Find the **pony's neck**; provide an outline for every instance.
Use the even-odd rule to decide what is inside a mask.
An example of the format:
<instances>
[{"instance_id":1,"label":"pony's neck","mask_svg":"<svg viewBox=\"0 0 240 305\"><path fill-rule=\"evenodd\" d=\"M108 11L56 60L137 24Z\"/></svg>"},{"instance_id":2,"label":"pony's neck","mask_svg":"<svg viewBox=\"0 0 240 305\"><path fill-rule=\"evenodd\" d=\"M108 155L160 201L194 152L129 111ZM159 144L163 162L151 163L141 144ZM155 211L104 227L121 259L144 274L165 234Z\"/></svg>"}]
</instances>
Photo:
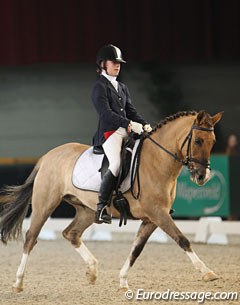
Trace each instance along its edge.
<instances>
[{"instance_id":1,"label":"pony's neck","mask_svg":"<svg viewBox=\"0 0 240 305\"><path fill-rule=\"evenodd\" d=\"M189 116L184 116L180 117L168 122L164 125L153 132L151 136L154 140L165 148L170 152L177 155L179 159L184 159L186 152L186 146L181 151L181 146L184 140L189 132L194 121L195 117L193 114ZM155 172L158 170L161 171L165 171L169 176L174 175L172 176L178 175L180 171L182 166L180 162L176 162L176 160L166 152L155 144L150 141L151 140L146 140L144 152L145 151L146 158L147 158ZM162 163L165 166L161 166Z\"/></svg>"},{"instance_id":2,"label":"pony's neck","mask_svg":"<svg viewBox=\"0 0 240 305\"><path fill-rule=\"evenodd\" d=\"M157 128L155 132L152 134L152 138L159 142L162 145L167 149L174 153L174 154L181 155L182 158L182 156L181 147L183 142L190 130L195 118L196 117L192 115L190 116L183 116L171 121L164 125L160 128Z\"/></svg>"}]
</instances>

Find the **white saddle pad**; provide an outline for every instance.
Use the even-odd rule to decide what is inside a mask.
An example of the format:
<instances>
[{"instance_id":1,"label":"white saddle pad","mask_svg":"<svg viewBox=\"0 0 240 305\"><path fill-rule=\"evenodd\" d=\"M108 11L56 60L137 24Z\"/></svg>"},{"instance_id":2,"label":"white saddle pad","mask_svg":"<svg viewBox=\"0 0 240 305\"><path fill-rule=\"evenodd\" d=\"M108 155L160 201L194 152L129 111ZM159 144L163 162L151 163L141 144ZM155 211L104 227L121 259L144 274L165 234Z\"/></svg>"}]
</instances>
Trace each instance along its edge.
<instances>
[{"instance_id":1,"label":"white saddle pad","mask_svg":"<svg viewBox=\"0 0 240 305\"><path fill-rule=\"evenodd\" d=\"M98 192L100 188L101 180L101 173L98 171L101 167L104 155L98 155L93 153L93 147L88 148L78 159L73 169L72 182L74 186L80 189L94 191ZM123 193L130 189L130 184L131 170L130 171L128 175L122 183L120 189ZM132 164L135 153L139 143L139 140L137 140L134 147L131 162L131 168L132 170Z\"/></svg>"}]
</instances>

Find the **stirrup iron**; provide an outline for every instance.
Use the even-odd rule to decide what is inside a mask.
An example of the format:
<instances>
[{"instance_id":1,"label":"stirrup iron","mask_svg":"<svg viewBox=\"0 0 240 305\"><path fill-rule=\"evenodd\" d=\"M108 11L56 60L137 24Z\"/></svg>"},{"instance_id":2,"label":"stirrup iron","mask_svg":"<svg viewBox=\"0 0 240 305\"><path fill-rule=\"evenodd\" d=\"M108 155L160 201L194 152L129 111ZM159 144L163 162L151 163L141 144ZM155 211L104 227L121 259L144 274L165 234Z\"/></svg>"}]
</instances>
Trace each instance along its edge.
<instances>
[{"instance_id":1,"label":"stirrup iron","mask_svg":"<svg viewBox=\"0 0 240 305\"><path fill-rule=\"evenodd\" d=\"M101 208L99 207L97 208L96 217L96 222L99 223L104 223L111 224L112 220L112 215L109 215L107 212L107 205L105 205Z\"/></svg>"}]
</instances>

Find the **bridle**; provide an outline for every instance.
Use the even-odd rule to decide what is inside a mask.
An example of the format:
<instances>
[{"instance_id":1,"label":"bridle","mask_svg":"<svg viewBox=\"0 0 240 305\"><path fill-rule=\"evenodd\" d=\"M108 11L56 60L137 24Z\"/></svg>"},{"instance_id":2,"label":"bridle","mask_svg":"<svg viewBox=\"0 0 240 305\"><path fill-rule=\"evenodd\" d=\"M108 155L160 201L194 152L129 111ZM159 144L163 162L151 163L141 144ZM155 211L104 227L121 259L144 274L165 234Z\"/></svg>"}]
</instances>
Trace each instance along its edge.
<instances>
[{"instance_id":1,"label":"bridle","mask_svg":"<svg viewBox=\"0 0 240 305\"><path fill-rule=\"evenodd\" d=\"M213 127L208 127L210 128L203 127L193 124L189 132L183 142L180 148L181 152L186 143L187 145L187 151L185 159L182 159L178 157L178 155L173 153L156 141L146 132L142 133L140 137L140 142L134 157L133 162L132 168L135 168L135 172L134 170L132 170L131 175L131 192L132 196L136 199L139 199L140 195L140 179L139 174L140 158L141 150L143 143L146 138L148 139L161 149L171 156L172 157L178 162L185 166L191 171L193 170L192 162L200 164L206 168L206 169L210 169L210 162L207 160L199 160L191 156L191 146L192 136L193 130L199 130L209 132L215 131ZM134 184L135 178L137 178L137 185L138 189L137 194L134 194L133 188Z\"/></svg>"},{"instance_id":2,"label":"bridle","mask_svg":"<svg viewBox=\"0 0 240 305\"><path fill-rule=\"evenodd\" d=\"M199 160L191 156L191 146L192 136L193 130L199 130L203 131L210 132L214 131L214 128L212 127L207 128L196 125L193 124L188 134L184 140L181 146L180 150L182 151L182 150L186 143L187 143L187 151L185 159L182 159L177 156L178 155L171 152L153 139L151 137L149 134L144 134L144 137L147 138L160 148L163 150L184 166L187 166L191 171L192 167L191 162L192 164L192 162L200 164L206 168L210 169L210 162L207 160Z\"/></svg>"},{"instance_id":3,"label":"bridle","mask_svg":"<svg viewBox=\"0 0 240 305\"><path fill-rule=\"evenodd\" d=\"M180 149L182 151L183 148L186 142L187 142L187 151L185 160L183 161L183 165L185 165L188 167L190 166L188 165L192 162L200 164L206 168L210 169L210 162L207 160L199 160L191 156L191 149L192 133L194 129L197 130L203 131L210 132L214 131L214 128L212 127L207 128L196 125L192 125L191 129L189 133L183 142Z\"/></svg>"}]
</instances>

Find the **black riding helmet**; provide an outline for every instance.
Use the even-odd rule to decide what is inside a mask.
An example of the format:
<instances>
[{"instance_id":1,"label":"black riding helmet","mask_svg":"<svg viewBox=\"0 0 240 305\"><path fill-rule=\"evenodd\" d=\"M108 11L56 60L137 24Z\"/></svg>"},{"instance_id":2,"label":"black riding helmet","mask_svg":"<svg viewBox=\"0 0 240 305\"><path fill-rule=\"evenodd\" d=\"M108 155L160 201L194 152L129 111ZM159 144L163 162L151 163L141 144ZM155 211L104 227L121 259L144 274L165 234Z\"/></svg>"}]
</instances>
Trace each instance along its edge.
<instances>
[{"instance_id":1,"label":"black riding helmet","mask_svg":"<svg viewBox=\"0 0 240 305\"><path fill-rule=\"evenodd\" d=\"M127 63L125 62L127 61L123 60L121 50L117 47L111 44L104 46L98 51L96 58L96 62L99 67L101 66L101 62L104 61L108 60L123 63Z\"/></svg>"}]
</instances>

